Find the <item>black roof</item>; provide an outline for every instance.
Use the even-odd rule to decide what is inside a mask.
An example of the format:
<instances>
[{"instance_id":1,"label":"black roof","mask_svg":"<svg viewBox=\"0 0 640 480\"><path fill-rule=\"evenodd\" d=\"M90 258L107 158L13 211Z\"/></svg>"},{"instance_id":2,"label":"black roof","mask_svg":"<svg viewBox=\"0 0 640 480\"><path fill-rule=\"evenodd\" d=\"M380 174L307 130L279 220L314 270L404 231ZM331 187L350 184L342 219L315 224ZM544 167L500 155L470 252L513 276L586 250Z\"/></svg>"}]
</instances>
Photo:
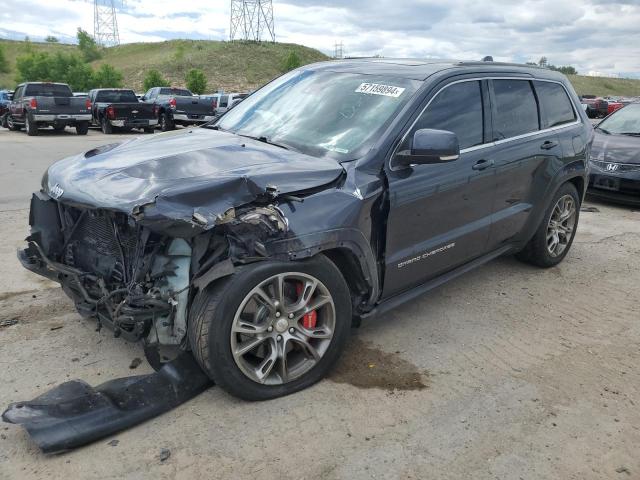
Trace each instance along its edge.
<instances>
[{"instance_id":1,"label":"black roof","mask_svg":"<svg viewBox=\"0 0 640 480\"><path fill-rule=\"evenodd\" d=\"M409 59L379 58L362 58L360 59L347 59L316 63L302 68L309 68L339 72L386 75L417 80L423 80L437 73L449 70L458 74L462 74L466 71L476 73L489 73L502 74L513 73L528 74L536 78L545 78L559 80L564 78L563 74L544 68L521 64L496 62L448 60L440 59Z\"/></svg>"}]
</instances>

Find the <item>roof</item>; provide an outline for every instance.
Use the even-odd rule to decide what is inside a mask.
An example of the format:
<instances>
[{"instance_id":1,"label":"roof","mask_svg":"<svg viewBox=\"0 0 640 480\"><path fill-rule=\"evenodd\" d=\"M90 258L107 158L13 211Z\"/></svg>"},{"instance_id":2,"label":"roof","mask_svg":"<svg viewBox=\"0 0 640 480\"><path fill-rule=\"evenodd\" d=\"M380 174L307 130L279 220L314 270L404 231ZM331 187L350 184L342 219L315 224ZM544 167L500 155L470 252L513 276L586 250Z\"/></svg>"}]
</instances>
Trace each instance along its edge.
<instances>
[{"instance_id":1,"label":"roof","mask_svg":"<svg viewBox=\"0 0 640 480\"><path fill-rule=\"evenodd\" d=\"M448 70L457 70L459 74L467 71L499 74L514 73L524 73L536 78L551 78L555 79L564 78L563 75L545 68L521 64L486 61L469 61L438 59L377 58L361 58L357 59L347 59L316 63L309 67L319 70L326 70L349 73L375 74L406 78L416 80L424 80L434 74Z\"/></svg>"}]
</instances>

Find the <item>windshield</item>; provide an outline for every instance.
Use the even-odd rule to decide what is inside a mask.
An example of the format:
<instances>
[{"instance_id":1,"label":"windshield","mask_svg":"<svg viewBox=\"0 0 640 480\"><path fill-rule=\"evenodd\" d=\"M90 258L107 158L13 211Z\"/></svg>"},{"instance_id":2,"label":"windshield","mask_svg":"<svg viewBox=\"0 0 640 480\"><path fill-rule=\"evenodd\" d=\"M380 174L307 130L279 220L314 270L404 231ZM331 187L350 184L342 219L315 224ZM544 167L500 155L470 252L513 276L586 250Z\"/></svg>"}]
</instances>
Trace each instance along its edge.
<instances>
[{"instance_id":1,"label":"windshield","mask_svg":"<svg viewBox=\"0 0 640 480\"><path fill-rule=\"evenodd\" d=\"M138 100L134 92L130 90L106 90L104 91L99 91L96 96L96 102L123 103L137 103Z\"/></svg>"},{"instance_id":2,"label":"windshield","mask_svg":"<svg viewBox=\"0 0 640 480\"><path fill-rule=\"evenodd\" d=\"M614 113L598 125L597 129L604 131L606 133L617 134L640 135L640 104L630 104Z\"/></svg>"},{"instance_id":3,"label":"windshield","mask_svg":"<svg viewBox=\"0 0 640 480\"><path fill-rule=\"evenodd\" d=\"M338 73L327 71L302 71L298 70L282 76L248 97L223 116L214 127L241 135L249 136L297 150L310 155L319 156L329 155L341 161L357 158L366 152L374 142L377 132L392 118L417 90L421 82L405 79L373 75Z\"/></svg>"}]
</instances>

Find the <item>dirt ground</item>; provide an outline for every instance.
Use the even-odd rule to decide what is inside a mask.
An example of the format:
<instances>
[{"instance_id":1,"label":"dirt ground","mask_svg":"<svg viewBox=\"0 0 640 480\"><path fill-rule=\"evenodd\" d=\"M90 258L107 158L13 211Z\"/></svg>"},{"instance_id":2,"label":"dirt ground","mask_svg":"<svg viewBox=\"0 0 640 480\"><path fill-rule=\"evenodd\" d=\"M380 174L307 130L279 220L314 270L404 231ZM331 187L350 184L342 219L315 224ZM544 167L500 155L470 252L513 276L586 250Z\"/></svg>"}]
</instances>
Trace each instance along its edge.
<instances>
[{"instance_id":1,"label":"dirt ground","mask_svg":"<svg viewBox=\"0 0 640 480\"><path fill-rule=\"evenodd\" d=\"M19 426L0 424L0 479L190 479L194 478L281 479L640 479L640 221L640 211L590 202L598 211L583 212L573 250L559 267L541 271L508 258L499 259L355 330L349 349L330 378L301 393L269 402L247 403L231 397L215 387L170 412L127 431L64 455L42 455ZM91 131L89 137L43 135L34 139L0 129L0 239L0 342L0 409L14 401L30 399L61 382L79 377L94 385L114 377L151 372L146 360L134 370L128 368L135 358L144 358L141 347L116 339L107 331L95 332L95 323L80 319L57 286L23 270L14 255L26 233L28 193L37 188L45 166L57 158L115 139ZM168 449L171 456L161 461L160 450Z\"/></svg>"}]
</instances>

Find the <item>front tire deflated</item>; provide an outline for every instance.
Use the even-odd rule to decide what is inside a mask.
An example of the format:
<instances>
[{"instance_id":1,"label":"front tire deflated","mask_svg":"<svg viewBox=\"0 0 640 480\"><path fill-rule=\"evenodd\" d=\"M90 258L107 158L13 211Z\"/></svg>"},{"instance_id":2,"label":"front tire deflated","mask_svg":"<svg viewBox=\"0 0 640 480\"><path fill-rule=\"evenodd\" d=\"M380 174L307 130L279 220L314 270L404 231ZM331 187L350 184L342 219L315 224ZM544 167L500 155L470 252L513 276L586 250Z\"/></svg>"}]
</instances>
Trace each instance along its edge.
<instances>
[{"instance_id":1,"label":"front tire deflated","mask_svg":"<svg viewBox=\"0 0 640 480\"><path fill-rule=\"evenodd\" d=\"M323 378L339 358L347 340L351 324L351 301L349 289L338 268L325 256L319 255L314 258L298 262L264 261L240 268L232 275L199 292L193 301L189 316L188 338L194 355L200 365L214 382L233 395L248 400L265 400L290 394L308 387Z\"/></svg>"}]
</instances>

